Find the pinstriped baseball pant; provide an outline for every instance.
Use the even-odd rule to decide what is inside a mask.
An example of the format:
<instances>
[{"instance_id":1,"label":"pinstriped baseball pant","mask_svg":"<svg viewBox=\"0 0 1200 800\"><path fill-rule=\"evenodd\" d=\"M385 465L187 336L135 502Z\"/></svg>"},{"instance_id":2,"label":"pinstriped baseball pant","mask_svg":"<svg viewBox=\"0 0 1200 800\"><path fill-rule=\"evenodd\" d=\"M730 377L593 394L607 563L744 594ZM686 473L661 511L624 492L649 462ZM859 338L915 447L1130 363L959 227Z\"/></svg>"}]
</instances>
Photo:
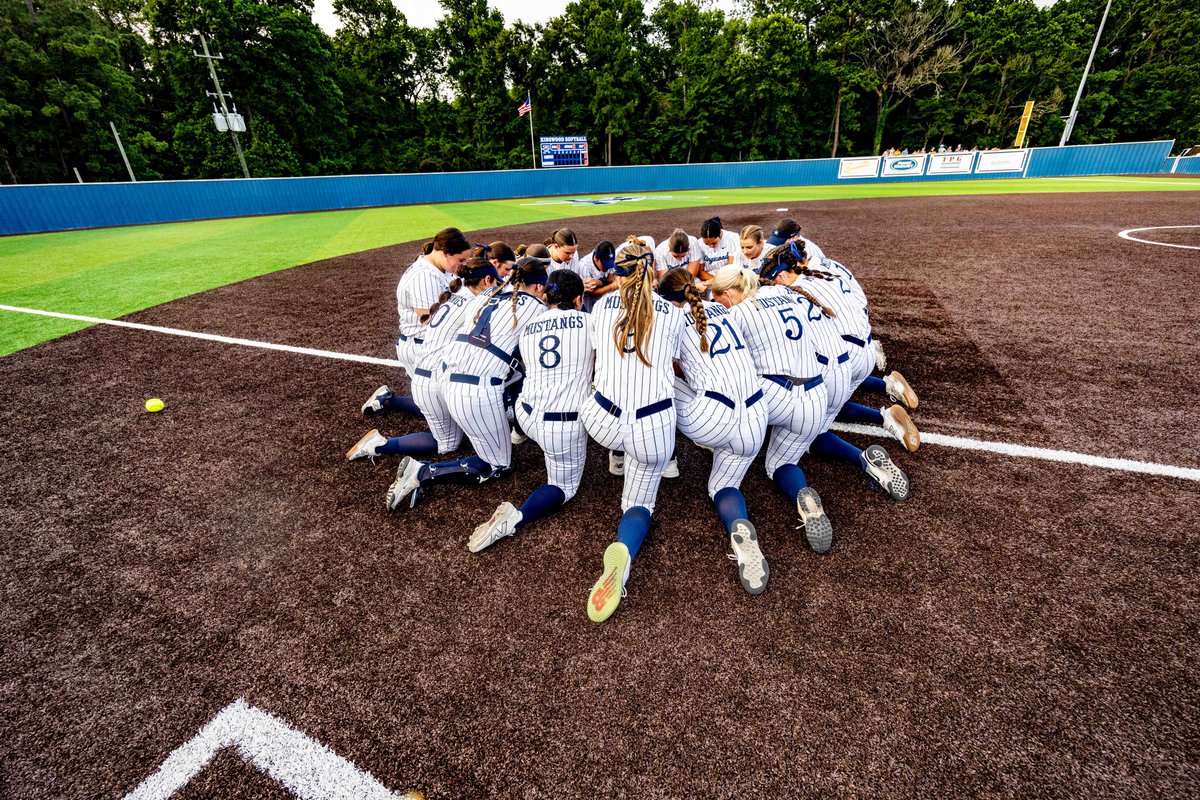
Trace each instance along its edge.
<instances>
[{"instance_id":1,"label":"pinstriped baseball pant","mask_svg":"<svg viewBox=\"0 0 1200 800\"><path fill-rule=\"evenodd\" d=\"M547 473L547 483L561 489L565 496L564 503L574 497L580 487L586 455L587 435L580 420L566 421L544 421L542 409L534 407L532 412L525 411L525 402L518 400L516 410L517 420L522 430L533 439L543 450Z\"/></svg>"},{"instance_id":2,"label":"pinstriped baseball pant","mask_svg":"<svg viewBox=\"0 0 1200 800\"><path fill-rule=\"evenodd\" d=\"M414 374L411 380L411 390L413 398L419 407L432 434L437 441L439 454L448 454L458 448L463 438L463 431L451 415L442 390L442 384L435 378L427 378Z\"/></svg>"},{"instance_id":3,"label":"pinstriped baseball pant","mask_svg":"<svg viewBox=\"0 0 1200 800\"><path fill-rule=\"evenodd\" d=\"M807 391L799 384L789 390L772 381L763 380L763 389L768 411L768 422L772 427L766 458L766 471L768 476L773 476L775 471L784 464L796 464L808 450L813 439L823 431L822 426L828 406L828 391L823 383Z\"/></svg>"},{"instance_id":4,"label":"pinstriped baseball pant","mask_svg":"<svg viewBox=\"0 0 1200 800\"><path fill-rule=\"evenodd\" d=\"M696 394L684 381L676 380L677 417L679 430L695 443L712 448L714 456L708 483L708 491L710 498L723 488L738 488L763 445L767 426L767 404L761 399L748 409L743 399L735 401L737 407L732 409L722 401Z\"/></svg>"},{"instance_id":5,"label":"pinstriped baseball pant","mask_svg":"<svg viewBox=\"0 0 1200 800\"><path fill-rule=\"evenodd\" d=\"M625 451L624 482L622 496L622 512L641 505L653 512L661 478L674 450L675 438L676 413L673 406L661 412L637 419L634 410L625 410L620 418L614 416L600 406L593 397L585 402L581 415L587 433L602 446L610 450L621 450Z\"/></svg>"},{"instance_id":6,"label":"pinstriped baseball pant","mask_svg":"<svg viewBox=\"0 0 1200 800\"><path fill-rule=\"evenodd\" d=\"M462 384L443 379L442 388L451 417L463 430L480 458L495 468L506 468L512 465L512 446L509 426L503 404L503 390L501 386Z\"/></svg>"}]
</instances>

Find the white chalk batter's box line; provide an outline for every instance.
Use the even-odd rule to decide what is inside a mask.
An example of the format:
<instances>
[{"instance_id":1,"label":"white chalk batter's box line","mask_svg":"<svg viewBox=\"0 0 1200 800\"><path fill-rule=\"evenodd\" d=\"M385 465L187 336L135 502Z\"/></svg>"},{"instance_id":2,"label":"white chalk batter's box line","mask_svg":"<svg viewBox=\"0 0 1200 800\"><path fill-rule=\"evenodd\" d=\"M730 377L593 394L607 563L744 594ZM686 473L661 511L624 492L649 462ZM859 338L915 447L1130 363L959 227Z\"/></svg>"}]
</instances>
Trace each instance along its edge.
<instances>
[{"instance_id":1,"label":"white chalk batter's box line","mask_svg":"<svg viewBox=\"0 0 1200 800\"><path fill-rule=\"evenodd\" d=\"M922 443L966 450L982 451L1013 457L1043 460L1137 473L1200 481L1200 469L1127 459L1115 458L1001 442L986 441L933 433L921 432ZM196 339L220 343L379 366L400 367L400 363L395 360L300 347L124 321L55 312L0 304L0 311L34 315ZM883 428L835 423L834 430L890 438Z\"/></svg>"}]
</instances>

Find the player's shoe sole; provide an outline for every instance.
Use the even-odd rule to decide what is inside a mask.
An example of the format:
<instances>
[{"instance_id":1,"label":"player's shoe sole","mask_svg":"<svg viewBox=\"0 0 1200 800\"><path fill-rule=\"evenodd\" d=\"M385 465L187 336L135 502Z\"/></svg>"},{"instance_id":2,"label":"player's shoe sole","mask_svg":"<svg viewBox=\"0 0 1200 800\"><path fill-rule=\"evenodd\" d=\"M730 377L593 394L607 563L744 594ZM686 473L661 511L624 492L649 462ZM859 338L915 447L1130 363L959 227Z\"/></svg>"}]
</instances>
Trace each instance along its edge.
<instances>
[{"instance_id":1,"label":"player's shoe sole","mask_svg":"<svg viewBox=\"0 0 1200 800\"><path fill-rule=\"evenodd\" d=\"M624 455L618 456L609 451L609 473L615 476L624 476Z\"/></svg>"},{"instance_id":2,"label":"player's shoe sole","mask_svg":"<svg viewBox=\"0 0 1200 800\"><path fill-rule=\"evenodd\" d=\"M908 413L902 405L896 404L882 411L884 423L883 427L895 438L900 441L909 452L915 452L919 449L921 441L919 432Z\"/></svg>"},{"instance_id":3,"label":"player's shoe sole","mask_svg":"<svg viewBox=\"0 0 1200 800\"><path fill-rule=\"evenodd\" d=\"M592 588L587 605L587 615L593 621L598 623L607 620L616 610L624 593L624 585L630 565L630 555L625 545L615 541L607 547L603 556L604 571Z\"/></svg>"},{"instance_id":4,"label":"player's shoe sole","mask_svg":"<svg viewBox=\"0 0 1200 800\"><path fill-rule=\"evenodd\" d=\"M895 500L900 501L907 500L910 494L910 483L907 475L892 461L885 449L878 445L872 445L862 452L861 459L866 473L872 482Z\"/></svg>"},{"instance_id":5,"label":"player's shoe sole","mask_svg":"<svg viewBox=\"0 0 1200 800\"><path fill-rule=\"evenodd\" d=\"M387 385L383 385L378 388L362 406L361 410L364 415L382 413L383 411L383 399L392 393Z\"/></svg>"},{"instance_id":6,"label":"player's shoe sole","mask_svg":"<svg viewBox=\"0 0 1200 800\"><path fill-rule=\"evenodd\" d=\"M378 454L376 449L387 442L386 438L381 435L378 429L373 429L366 434L351 448L346 453L346 460L351 461L369 457L373 463Z\"/></svg>"},{"instance_id":7,"label":"player's shoe sole","mask_svg":"<svg viewBox=\"0 0 1200 800\"><path fill-rule=\"evenodd\" d=\"M502 538L514 535L516 531L516 525L521 519L520 511L508 502L503 502L498 507L489 520L477 527L468 541L469 552L478 553L490 546Z\"/></svg>"},{"instance_id":8,"label":"player's shoe sole","mask_svg":"<svg viewBox=\"0 0 1200 800\"><path fill-rule=\"evenodd\" d=\"M678 478L680 475L680 471L676 459L672 459L670 461L664 470L662 477L667 478Z\"/></svg>"},{"instance_id":9,"label":"player's shoe sole","mask_svg":"<svg viewBox=\"0 0 1200 800\"><path fill-rule=\"evenodd\" d=\"M897 371L893 371L884 377L885 388L889 398L911 410L917 410L919 403L919 397L915 391L903 375Z\"/></svg>"},{"instance_id":10,"label":"player's shoe sole","mask_svg":"<svg viewBox=\"0 0 1200 800\"><path fill-rule=\"evenodd\" d=\"M415 506L419 496L420 482L418 476L422 466L421 462L405 456L397 468L397 477L388 490L386 496L386 506L389 511L395 511L405 499L409 499L409 507Z\"/></svg>"},{"instance_id":11,"label":"player's shoe sole","mask_svg":"<svg viewBox=\"0 0 1200 800\"><path fill-rule=\"evenodd\" d=\"M832 524L823 509L823 505L818 493L811 487L805 487L797 494L797 508L805 533L806 540L813 551L822 554L829 552L831 548L833 537Z\"/></svg>"},{"instance_id":12,"label":"player's shoe sole","mask_svg":"<svg viewBox=\"0 0 1200 800\"><path fill-rule=\"evenodd\" d=\"M759 546L756 529L747 519L734 520L730 537L732 552L729 557L737 561L740 581L744 589L752 595L758 595L765 591L769 577L769 566Z\"/></svg>"}]
</instances>

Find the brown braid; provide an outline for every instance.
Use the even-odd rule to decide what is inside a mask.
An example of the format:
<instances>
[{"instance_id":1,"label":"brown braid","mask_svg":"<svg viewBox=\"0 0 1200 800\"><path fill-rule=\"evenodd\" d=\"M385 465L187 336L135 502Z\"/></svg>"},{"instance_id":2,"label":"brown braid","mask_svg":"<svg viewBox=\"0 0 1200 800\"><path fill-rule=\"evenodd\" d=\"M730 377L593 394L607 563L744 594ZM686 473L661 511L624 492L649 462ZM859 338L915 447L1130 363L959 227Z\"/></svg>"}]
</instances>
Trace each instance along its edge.
<instances>
[{"instance_id":1,"label":"brown braid","mask_svg":"<svg viewBox=\"0 0 1200 800\"><path fill-rule=\"evenodd\" d=\"M663 276L659 283L660 292L672 293L682 291L685 301L689 304L697 332L700 338L700 350L704 353L708 353L708 342L706 333L708 325L707 314L702 303L701 295L695 286L694 277L686 268L678 267L670 270Z\"/></svg>"}]
</instances>

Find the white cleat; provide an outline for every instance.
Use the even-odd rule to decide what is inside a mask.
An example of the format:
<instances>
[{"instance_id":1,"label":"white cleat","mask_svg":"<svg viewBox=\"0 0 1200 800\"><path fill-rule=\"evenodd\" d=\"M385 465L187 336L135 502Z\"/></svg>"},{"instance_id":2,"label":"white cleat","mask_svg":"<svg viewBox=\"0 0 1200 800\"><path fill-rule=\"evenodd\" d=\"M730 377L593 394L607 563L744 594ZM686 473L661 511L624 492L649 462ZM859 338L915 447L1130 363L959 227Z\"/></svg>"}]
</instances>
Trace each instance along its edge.
<instances>
[{"instance_id":1,"label":"white cleat","mask_svg":"<svg viewBox=\"0 0 1200 800\"><path fill-rule=\"evenodd\" d=\"M478 553L490 546L502 538L514 535L516 531L516 526L522 519L521 512L508 502L503 502L498 507L489 520L476 528L470 538L467 545L470 552Z\"/></svg>"},{"instance_id":2,"label":"white cleat","mask_svg":"<svg viewBox=\"0 0 1200 800\"><path fill-rule=\"evenodd\" d=\"M679 468L676 459L672 458L664 470L663 475L664 478L678 478L680 474Z\"/></svg>"},{"instance_id":3,"label":"white cleat","mask_svg":"<svg viewBox=\"0 0 1200 800\"><path fill-rule=\"evenodd\" d=\"M824 511L822 503L818 493L811 487L806 487L797 494L797 507L808 544L816 552L822 554L829 552L832 544L833 532L831 523Z\"/></svg>"},{"instance_id":4,"label":"white cleat","mask_svg":"<svg viewBox=\"0 0 1200 800\"><path fill-rule=\"evenodd\" d=\"M383 399L392 394L387 384L379 387L361 407L363 415L378 413L383 412Z\"/></svg>"},{"instance_id":5,"label":"white cleat","mask_svg":"<svg viewBox=\"0 0 1200 800\"><path fill-rule=\"evenodd\" d=\"M756 528L747 520L739 519L734 521L730 537L732 553L728 554L729 558L738 562L739 578L744 589L752 595L761 594L766 588L769 575L769 568L758 544Z\"/></svg>"},{"instance_id":6,"label":"white cleat","mask_svg":"<svg viewBox=\"0 0 1200 800\"><path fill-rule=\"evenodd\" d=\"M892 461L885 449L878 445L871 445L860 455L865 471L872 482L894 499L898 501L903 501L908 499L910 492L910 483L906 474Z\"/></svg>"},{"instance_id":7,"label":"white cleat","mask_svg":"<svg viewBox=\"0 0 1200 800\"><path fill-rule=\"evenodd\" d=\"M373 429L366 434L351 448L346 453L346 460L351 461L369 457L373 464L378 456L378 448L387 442L387 437L383 437L377 429Z\"/></svg>"},{"instance_id":8,"label":"white cleat","mask_svg":"<svg viewBox=\"0 0 1200 800\"><path fill-rule=\"evenodd\" d=\"M920 446L920 434L910 416L902 405L897 404L881 410L884 429L894 438L900 441L909 452L916 452Z\"/></svg>"},{"instance_id":9,"label":"white cleat","mask_svg":"<svg viewBox=\"0 0 1200 800\"><path fill-rule=\"evenodd\" d=\"M609 451L609 473L615 476L624 476L624 454L619 454L613 451Z\"/></svg>"},{"instance_id":10,"label":"white cleat","mask_svg":"<svg viewBox=\"0 0 1200 800\"><path fill-rule=\"evenodd\" d=\"M401 462L397 470L397 477L388 489L386 497L386 506L389 511L395 511L405 499L409 499L409 507L415 506L419 496L420 482L418 476L423 465L421 462L406 456Z\"/></svg>"},{"instance_id":11,"label":"white cleat","mask_svg":"<svg viewBox=\"0 0 1200 800\"><path fill-rule=\"evenodd\" d=\"M917 409L919 404L918 395L901 373L897 371L893 371L884 377L885 388L888 396L893 402L901 404L911 410Z\"/></svg>"},{"instance_id":12,"label":"white cleat","mask_svg":"<svg viewBox=\"0 0 1200 800\"><path fill-rule=\"evenodd\" d=\"M873 341L873 346L875 357L875 369L879 372L884 372L887 367L887 359L881 341L876 337Z\"/></svg>"},{"instance_id":13,"label":"white cleat","mask_svg":"<svg viewBox=\"0 0 1200 800\"><path fill-rule=\"evenodd\" d=\"M520 433L516 427L511 430L510 438L513 445L521 445L529 440L529 436Z\"/></svg>"}]
</instances>

